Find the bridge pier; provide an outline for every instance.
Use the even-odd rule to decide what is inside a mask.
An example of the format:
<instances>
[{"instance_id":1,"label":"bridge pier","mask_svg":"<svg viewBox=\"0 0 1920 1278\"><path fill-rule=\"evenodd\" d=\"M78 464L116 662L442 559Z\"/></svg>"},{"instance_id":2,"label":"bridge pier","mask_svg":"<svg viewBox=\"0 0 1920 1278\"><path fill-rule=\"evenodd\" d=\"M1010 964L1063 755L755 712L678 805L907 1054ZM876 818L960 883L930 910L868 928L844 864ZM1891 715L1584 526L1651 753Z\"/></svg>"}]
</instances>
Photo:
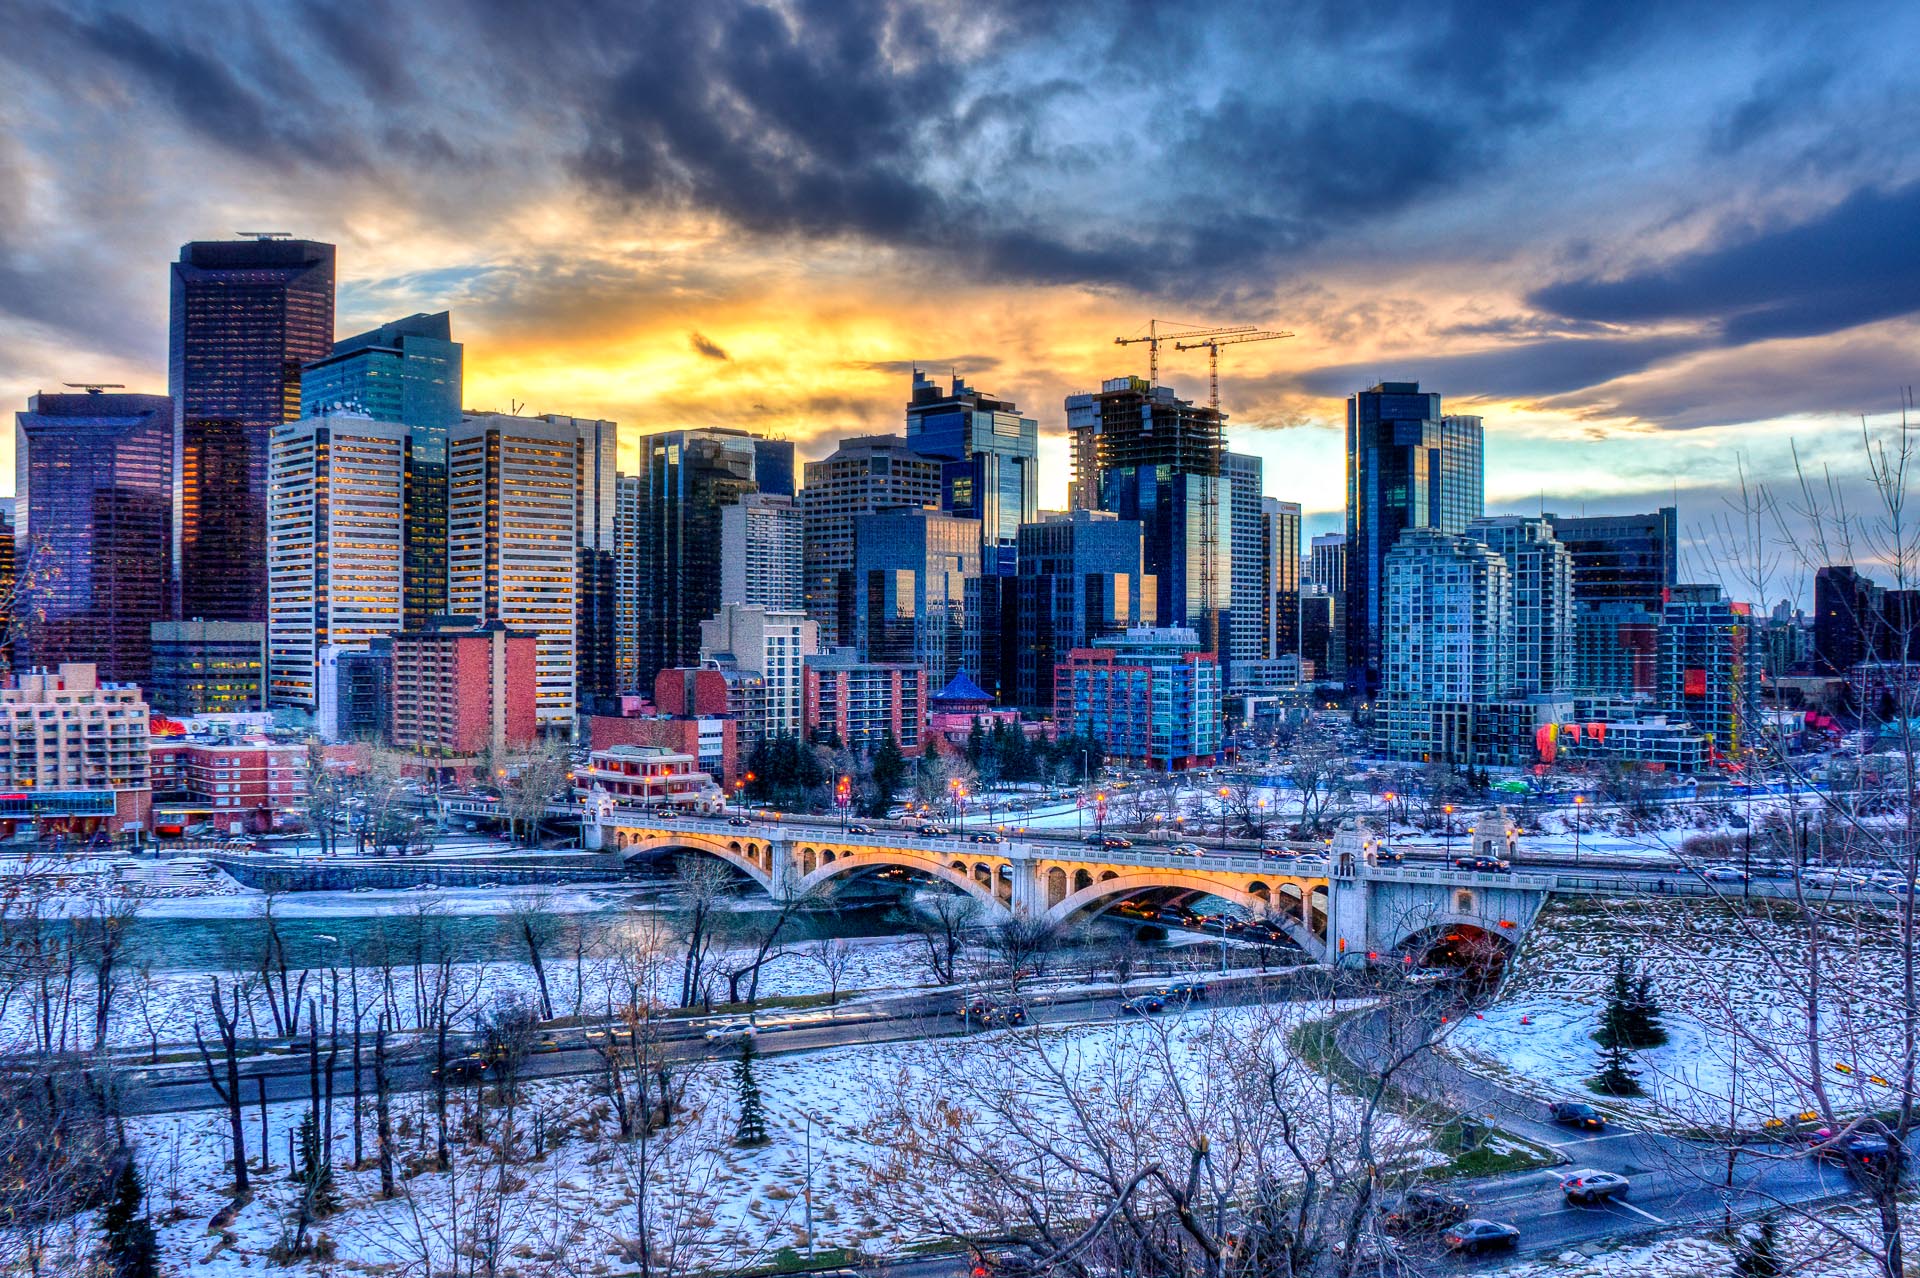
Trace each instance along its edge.
<instances>
[{"instance_id":1,"label":"bridge pier","mask_svg":"<svg viewBox=\"0 0 1920 1278\"><path fill-rule=\"evenodd\" d=\"M1011 891L1009 906L1014 917L1023 920L1039 919L1045 916L1050 906L1044 881L1032 845L1027 843L1013 843L1006 846L1009 863L1005 872L1010 883Z\"/></svg>"}]
</instances>

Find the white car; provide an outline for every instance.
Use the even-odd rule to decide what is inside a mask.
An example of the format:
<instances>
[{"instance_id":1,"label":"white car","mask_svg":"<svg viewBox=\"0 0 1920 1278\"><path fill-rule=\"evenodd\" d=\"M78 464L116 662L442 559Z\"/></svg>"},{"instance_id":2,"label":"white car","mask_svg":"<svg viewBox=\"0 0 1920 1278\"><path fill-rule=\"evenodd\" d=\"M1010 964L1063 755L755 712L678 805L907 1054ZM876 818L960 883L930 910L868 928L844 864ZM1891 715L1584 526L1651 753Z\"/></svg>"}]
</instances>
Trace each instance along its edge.
<instances>
[{"instance_id":1,"label":"white car","mask_svg":"<svg viewBox=\"0 0 1920 1278\"><path fill-rule=\"evenodd\" d=\"M1191 843L1177 843L1170 846L1168 850L1171 854L1187 856L1202 856L1206 853L1201 846Z\"/></svg>"},{"instance_id":2,"label":"white car","mask_svg":"<svg viewBox=\"0 0 1920 1278\"><path fill-rule=\"evenodd\" d=\"M1614 1172L1590 1169L1571 1172L1560 1181L1560 1188L1569 1204L1596 1204L1609 1199L1624 1199L1629 1191L1629 1178Z\"/></svg>"},{"instance_id":3,"label":"white car","mask_svg":"<svg viewBox=\"0 0 1920 1278\"><path fill-rule=\"evenodd\" d=\"M750 1022L739 1021L723 1023L708 1029L705 1033L705 1038L710 1041L721 1042L745 1040L756 1036L759 1031L757 1026Z\"/></svg>"},{"instance_id":4,"label":"white car","mask_svg":"<svg viewBox=\"0 0 1920 1278\"><path fill-rule=\"evenodd\" d=\"M1706 882L1733 883L1743 883L1747 881L1747 876L1742 870L1732 867L1713 867L1702 872L1702 877Z\"/></svg>"}]
</instances>

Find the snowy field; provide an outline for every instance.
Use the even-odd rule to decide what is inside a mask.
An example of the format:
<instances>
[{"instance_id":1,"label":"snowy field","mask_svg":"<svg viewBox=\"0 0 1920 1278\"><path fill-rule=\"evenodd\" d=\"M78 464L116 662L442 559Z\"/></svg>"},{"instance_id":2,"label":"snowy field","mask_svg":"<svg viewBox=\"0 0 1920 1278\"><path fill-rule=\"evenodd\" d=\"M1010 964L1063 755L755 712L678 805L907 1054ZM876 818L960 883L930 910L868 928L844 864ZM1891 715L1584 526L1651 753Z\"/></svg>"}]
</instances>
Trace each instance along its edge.
<instances>
[{"instance_id":1,"label":"snowy field","mask_svg":"<svg viewBox=\"0 0 1920 1278\"><path fill-rule=\"evenodd\" d=\"M1593 1040L1618 955L1649 974L1669 1042L1634 1055L1646 1097L1604 1100L1606 1105L1675 1127L1725 1127L1731 1117L1749 1129L1811 1109L1815 1077L1843 1112L1864 1112L1882 1107L1888 1094L1874 1076L1896 1077L1899 1043L1883 993L1897 989L1898 959L1889 918L1869 910L1827 920L1820 935L1827 948L1813 1005L1819 1010L1818 1052L1810 1053L1805 926L1784 906L1751 911L1700 901L1634 900L1609 905L1556 900L1535 923L1496 1006L1460 1025L1445 1047L1469 1066L1546 1099L1593 1098L1585 1082L1599 1071L1598 1050Z\"/></svg>"},{"instance_id":2,"label":"snowy field","mask_svg":"<svg viewBox=\"0 0 1920 1278\"><path fill-rule=\"evenodd\" d=\"M945 1180L901 1180L932 1168L901 1153L915 1142L899 1125L918 1118L901 1096L950 1101L976 1113L1018 1060L1039 1080L1019 1101L1071 1139L1072 1123L1049 1096L1045 1077L1128 1085L1143 1101L1179 1091L1198 1112L1219 1111L1238 1083L1219 1058L1247 1041L1279 1042L1300 1017L1328 1010L1238 1008L1188 1014L1177 1021L1102 1023L910 1043L868 1045L752 1060L770 1140L752 1149L736 1145L742 1093L736 1062L709 1062L691 1076L682 1119L652 1144L654 1246L672 1252L672 1272L723 1261L730 1268L766 1261L780 1247L803 1248L809 1182L816 1243L890 1254L929 1235L928 1225L889 1208L902 1195L937 1204L953 1196ZM396 1130L404 1167L398 1197L381 1201L373 1167L350 1171L352 1104L340 1098L332 1110L341 1210L320 1225L340 1259L314 1273L440 1271L455 1251L495 1246L522 1278L625 1269L639 1224L640 1150L617 1136L608 1102L591 1079L530 1083L523 1088L512 1158L504 1161L498 1105L489 1105L488 1144L461 1138L450 1174L429 1169L433 1122L422 1097L396 1097ZM285 1174L286 1136L306 1107L291 1101L269 1107L269 1138L278 1172L256 1177L256 1193L223 1234L209 1234L206 1221L226 1202L226 1118L217 1111L131 1120L168 1271L223 1277L256 1271L285 1230L296 1196ZM1129 1096L1086 1091L1087 1104L1125 1114ZM449 1123L456 1133L466 1133L473 1098L460 1095ZM1381 1148L1417 1146L1420 1135L1382 1129ZM251 1107L246 1115L248 1145L258 1158L259 1114ZM1316 1099L1304 1094L1300 1114L1314 1112ZM547 1137L543 1152L532 1148L536 1129Z\"/></svg>"}]
</instances>

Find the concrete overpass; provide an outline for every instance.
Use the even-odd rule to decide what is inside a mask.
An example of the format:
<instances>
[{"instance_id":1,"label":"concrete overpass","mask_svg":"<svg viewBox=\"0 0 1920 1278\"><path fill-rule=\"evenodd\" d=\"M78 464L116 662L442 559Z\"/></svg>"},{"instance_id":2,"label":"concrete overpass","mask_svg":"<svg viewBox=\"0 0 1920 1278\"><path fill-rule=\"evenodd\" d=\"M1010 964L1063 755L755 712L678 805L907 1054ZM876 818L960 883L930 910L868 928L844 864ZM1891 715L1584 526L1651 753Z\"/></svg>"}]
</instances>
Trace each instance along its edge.
<instances>
[{"instance_id":1,"label":"concrete overpass","mask_svg":"<svg viewBox=\"0 0 1920 1278\"><path fill-rule=\"evenodd\" d=\"M602 804L584 828L587 845L627 859L662 853L699 852L725 860L777 900L806 896L847 874L899 867L941 882L978 900L988 921L1026 918L1058 925L1093 916L1131 897L1154 891L1185 899L1211 895L1282 931L1315 961L1353 965L1467 936L1505 950L1515 947L1555 884L1547 875L1465 872L1449 866L1404 866L1382 863L1375 834L1350 825L1317 855L1283 859L1238 852L1179 855L1160 847L1101 848L1059 839L928 836L893 828L862 832L773 820L670 818ZM1493 838L1475 838L1478 852L1494 854Z\"/></svg>"}]
</instances>

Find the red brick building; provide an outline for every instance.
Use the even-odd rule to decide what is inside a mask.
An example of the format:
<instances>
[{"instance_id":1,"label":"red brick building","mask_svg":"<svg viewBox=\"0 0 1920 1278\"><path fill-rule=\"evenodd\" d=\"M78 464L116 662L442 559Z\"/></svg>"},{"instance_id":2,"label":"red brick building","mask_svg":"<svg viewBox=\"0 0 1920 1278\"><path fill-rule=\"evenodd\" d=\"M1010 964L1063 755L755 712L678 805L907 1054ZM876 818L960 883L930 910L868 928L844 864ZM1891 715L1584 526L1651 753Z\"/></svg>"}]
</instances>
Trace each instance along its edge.
<instances>
[{"instance_id":1,"label":"red brick building","mask_svg":"<svg viewBox=\"0 0 1920 1278\"><path fill-rule=\"evenodd\" d=\"M671 715L655 713L643 701L631 698L633 714L590 716L586 724L589 744L595 751L621 746L657 747L688 755L698 761L698 766L731 790L741 771L737 719L726 715Z\"/></svg>"},{"instance_id":2,"label":"red brick building","mask_svg":"<svg viewBox=\"0 0 1920 1278\"><path fill-rule=\"evenodd\" d=\"M859 661L851 648L838 648L804 659L803 727L807 738L821 742L833 737L852 749L875 749L890 732L903 754L913 756L922 753L928 713L928 693L925 670L921 665Z\"/></svg>"},{"instance_id":3,"label":"red brick building","mask_svg":"<svg viewBox=\"0 0 1920 1278\"><path fill-rule=\"evenodd\" d=\"M172 739L156 741L151 750L156 789L163 794L182 796L197 820L203 816L222 834L258 834L274 829L276 814L296 810L305 797L305 746L250 738L230 740ZM156 822L158 833L178 833L160 828Z\"/></svg>"},{"instance_id":4,"label":"red brick building","mask_svg":"<svg viewBox=\"0 0 1920 1278\"><path fill-rule=\"evenodd\" d=\"M497 621L476 627L466 623L398 633L392 637L392 744L401 749L435 751L448 756L472 756L490 749L497 755L531 746L538 735L536 692L536 636L530 631L509 630Z\"/></svg>"}]
</instances>

